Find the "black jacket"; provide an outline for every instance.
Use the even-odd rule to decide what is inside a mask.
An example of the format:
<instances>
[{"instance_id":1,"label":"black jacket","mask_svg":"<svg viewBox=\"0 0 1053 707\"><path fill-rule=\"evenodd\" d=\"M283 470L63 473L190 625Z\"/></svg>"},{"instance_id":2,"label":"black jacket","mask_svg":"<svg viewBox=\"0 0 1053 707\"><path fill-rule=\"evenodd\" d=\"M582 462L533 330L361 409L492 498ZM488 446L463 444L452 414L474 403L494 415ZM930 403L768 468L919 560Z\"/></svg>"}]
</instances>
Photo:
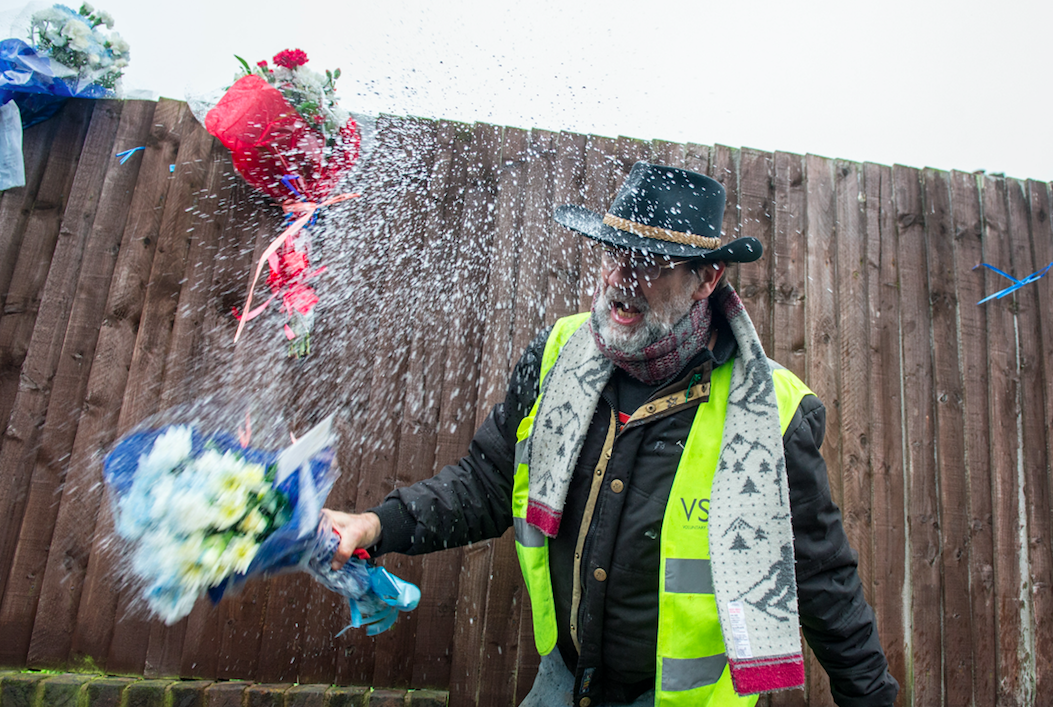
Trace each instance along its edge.
<instances>
[{"instance_id":1,"label":"black jacket","mask_svg":"<svg viewBox=\"0 0 1053 707\"><path fill-rule=\"evenodd\" d=\"M659 389L645 385L616 369L602 396L580 454L557 537L550 542L550 562L559 631L558 647L579 688L586 670L590 675L588 695L594 702L627 702L653 687L657 634L659 543L662 519L683 444L692 423L697 402L650 422L620 428L583 548L579 623L580 655L575 647L569 631L574 552L592 477L613 409L631 413L647 401L675 388L682 389L692 376L724 362L735 353L735 342L725 322L717 321L719 334L715 351L703 350L676 381ZM831 499L825 465L819 451L825 428L825 409L815 396L805 397L784 435L794 537L800 617L804 636L829 675L834 699L841 706L892 705L898 690L878 640L873 612L864 599L855 553L848 545L839 510ZM511 500L516 429L537 397L542 353L549 334L546 329L531 343L513 372L504 403L497 405L473 438L467 456L430 479L395 491L376 510L384 530L374 553L396 552L420 554L499 536L512 525ZM708 499L683 499L685 513L708 514ZM594 569L605 569L605 581L594 580ZM575 704L585 694L575 689Z\"/></svg>"}]
</instances>

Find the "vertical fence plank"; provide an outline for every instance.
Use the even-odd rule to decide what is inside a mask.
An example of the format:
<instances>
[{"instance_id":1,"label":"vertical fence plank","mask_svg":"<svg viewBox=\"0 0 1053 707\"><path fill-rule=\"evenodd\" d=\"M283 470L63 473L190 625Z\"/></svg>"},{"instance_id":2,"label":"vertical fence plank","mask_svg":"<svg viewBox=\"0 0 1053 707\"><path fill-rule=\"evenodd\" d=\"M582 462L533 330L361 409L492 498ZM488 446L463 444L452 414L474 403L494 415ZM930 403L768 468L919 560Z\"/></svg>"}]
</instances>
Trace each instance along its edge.
<instances>
[{"instance_id":1,"label":"vertical fence plank","mask_svg":"<svg viewBox=\"0 0 1053 707\"><path fill-rule=\"evenodd\" d=\"M827 412L826 433L822 451L826 462L831 490L835 502L841 503L839 440L840 419L837 392L838 359L836 293L835 187L834 162L809 154L806 159L807 199L807 238L808 246L806 271L808 275L805 304L809 346L806 353L806 382L824 404ZM830 697L829 679L809 648L805 653L808 701L813 706L829 704Z\"/></svg>"},{"instance_id":2,"label":"vertical fence plank","mask_svg":"<svg viewBox=\"0 0 1053 707\"><path fill-rule=\"evenodd\" d=\"M488 281L486 299L487 316L481 355L479 393L476 426L481 425L493 405L504 400L506 384L515 359L521 352L512 352L513 305L519 261L517 256L521 235L522 190L518 188L519 181L525 179L526 132L508 128L501 137L498 162L495 167L495 217L490 274Z\"/></svg>"},{"instance_id":3,"label":"vertical fence plank","mask_svg":"<svg viewBox=\"0 0 1053 707\"><path fill-rule=\"evenodd\" d=\"M711 152L712 166L709 175L725 186L726 194L726 202L723 220L721 239L724 244L730 242L741 236L740 208L739 171L739 162L740 154L739 150L721 145L716 145ZM736 268L730 274L733 280L738 277ZM737 286L737 281L732 283Z\"/></svg>"},{"instance_id":4,"label":"vertical fence plank","mask_svg":"<svg viewBox=\"0 0 1053 707\"><path fill-rule=\"evenodd\" d=\"M614 160L610 157L616 150L616 141L605 137L589 136L586 146L585 157L585 167L582 192L583 198L582 205L599 214L605 214L615 194L612 188ZM578 311L590 311L598 281L600 258L597 248L591 246L592 240L583 241Z\"/></svg>"},{"instance_id":5,"label":"vertical fence plank","mask_svg":"<svg viewBox=\"0 0 1053 707\"><path fill-rule=\"evenodd\" d=\"M935 423L937 451L936 470L939 495L939 521L942 546L939 552L942 576L944 698L948 704L969 704L973 699L971 669L973 662L969 602L968 545L969 541L967 480L961 472L966 466L964 447L964 389L959 354L958 316L959 306L955 284L954 242L949 182L947 173L927 169L923 172L929 296L932 314L931 326Z\"/></svg>"},{"instance_id":6,"label":"vertical fence plank","mask_svg":"<svg viewBox=\"0 0 1053 707\"><path fill-rule=\"evenodd\" d=\"M738 202L740 210L740 236L753 236L760 241L764 254L758 261L738 265L738 292L745 305L764 349L770 356L774 349L774 337L772 291L774 258L772 254L773 248L773 159L772 154L743 148L741 155Z\"/></svg>"},{"instance_id":7,"label":"vertical fence plank","mask_svg":"<svg viewBox=\"0 0 1053 707\"><path fill-rule=\"evenodd\" d=\"M858 571L867 600L872 603L872 580L874 569L871 553L872 517L872 474L870 466L870 388L868 384L870 361L869 333L867 305L866 231L864 217L865 173L856 163L838 162L836 166L835 201L835 227L837 238L837 302L840 358L838 399L841 422L841 442L842 510L845 529L850 543L859 555Z\"/></svg>"},{"instance_id":8,"label":"vertical fence plank","mask_svg":"<svg viewBox=\"0 0 1053 707\"><path fill-rule=\"evenodd\" d=\"M4 305L14 273L28 220L34 209L34 205L48 161L48 154L56 138L56 132L65 122L61 116L44 121L24 130L23 135L23 155L25 170L25 186L9 189L0 194L0 308Z\"/></svg>"},{"instance_id":9,"label":"vertical fence plank","mask_svg":"<svg viewBox=\"0 0 1053 707\"><path fill-rule=\"evenodd\" d=\"M1038 642L1039 633L1048 640L1050 634L1049 619L1053 579L1051 575L1049 479L1044 413L1049 387L1041 354L1041 331L1037 296L1039 287L1029 285L1016 291L1016 329L1018 372L1021 381L1019 407L1020 442L1019 477L1021 544L1020 550L1022 563L1021 596L1023 633L1019 650L1022 674L1022 701L1027 705L1044 694L1035 690L1040 667L1044 684L1049 678L1049 670L1053 660ZM1012 271L1022 278L1037 270L1032 249L1031 218L1025 184L1019 180L1006 179Z\"/></svg>"},{"instance_id":10,"label":"vertical fence plank","mask_svg":"<svg viewBox=\"0 0 1053 707\"><path fill-rule=\"evenodd\" d=\"M870 463L873 476L873 597L880 635L892 675L901 683L901 704L911 704L907 667L905 613L907 540L903 501L905 484L903 451L902 400L900 365L900 278L898 270L898 247L893 192L892 169L868 163L865 167L868 287L868 303L870 315L870 351L869 384L871 391L870 436Z\"/></svg>"},{"instance_id":11,"label":"vertical fence plank","mask_svg":"<svg viewBox=\"0 0 1053 707\"><path fill-rule=\"evenodd\" d=\"M772 260L773 326L773 340L771 357L803 379L807 376L805 363L806 343L805 293L807 288L807 243L805 239L807 194L804 176L804 163L801 156L777 151L773 157L773 243L768 257ZM806 694L802 689L775 693L768 697L770 707L795 707L805 704Z\"/></svg>"},{"instance_id":12,"label":"vertical fence plank","mask_svg":"<svg viewBox=\"0 0 1053 707\"><path fill-rule=\"evenodd\" d=\"M547 264L549 275L544 321L545 325L552 325L558 318L578 312L582 260L583 238L579 234L552 221L552 210L566 204L580 205L584 197L582 186L585 166L586 136L560 132L557 145L557 158L553 175L553 197L547 217L551 223L549 255Z\"/></svg>"},{"instance_id":13,"label":"vertical fence plank","mask_svg":"<svg viewBox=\"0 0 1053 707\"><path fill-rule=\"evenodd\" d=\"M929 296L927 282L923 202L917 170L896 166L893 172L896 194L903 336L903 380L905 393L909 531L912 610L912 668L913 698L916 704L940 703L942 696L942 640L940 623L937 618L941 609L939 506L933 455L934 426L933 422L932 349Z\"/></svg>"},{"instance_id":14,"label":"vertical fence plank","mask_svg":"<svg viewBox=\"0 0 1053 707\"><path fill-rule=\"evenodd\" d=\"M1034 365L1035 385L1030 388L1043 399L1041 407L1033 404L1024 413L1028 418L1028 425L1025 429L1025 449L1044 452L1044 458L1029 468L1026 494L1029 501L1029 534L1031 549L1032 578L1031 587L1034 620L1035 696L1053 694L1053 656L1041 647L1053 645L1053 610L1049 571L1051 544L1050 516L1051 508L1051 471L1053 467L1053 452L1048 431L1053 429L1053 363L1053 294L1053 290L1047 282L1033 288L1034 307L1029 356ZM1027 187L1033 259L1032 271L1042 268L1053 261L1053 234L1050 229L1048 184L1029 180Z\"/></svg>"},{"instance_id":15,"label":"vertical fence plank","mask_svg":"<svg viewBox=\"0 0 1053 707\"><path fill-rule=\"evenodd\" d=\"M1021 615L1020 528L1021 521L1019 503L1017 407L1020 397L1018 364L1016 356L1014 310L1015 298L1007 297L986 303L988 356L990 373L988 394L990 423L990 449L992 474L992 498L995 548L994 576L997 636L997 670L998 704L1020 704L1023 679L1020 646L1023 624ZM1008 272L1013 272L1004 178L985 176L983 181L984 261ZM985 292L991 293L1005 287L1005 278L984 270Z\"/></svg>"},{"instance_id":16,"label":"vertical fence plank","mask_svg":"<svg viewBox=\"0 0 1053 707\"><path fill-rule=\"evenodd\" d=\"M106 300L81 413L68 466L28 655L29 664L41 667L60 667L66 665L67 657L76 665L84 655L70 655L71 643L101 507L102 498L100 454L113 441L143 303L143 297L156 245L163 205L170 180L167 166L176 153L180 139L179 120L186 113L184 105L173 101L162 101L154 108L144 151L115 266L106 293ZM104 649L90 655L98 656Z\"/></svg>"},{"instance_id":17,"label":"vertical fence plank","mask_svg":"<svg viewBox=\"0 0 1053 707\"><path fill-rule=\"evenodd\" d=\"M806 345L805 295L807 270L805 230L807 193L805 188L803 160L801 156L783 152L776 152L773 159L774 185L774 238L770 255L773 271L773 322L774 340L771 357L803 379L806 375L805 357Z\"/></svg>"},{"instance_id":18,"label":"vertical fence plank","mask_svg":"<svg viewBox=\"0 0 1053 707\"><path fill-rule=\"evenodd\" d=\"M31 281L33 296L22 316L6 318L0 323L0 336L11 333L18 339L20 329L28 336L24 362L20 363L18 390L0 453L0 466L6 482L0 506L0 594L7 609L0 611L0 629L13 640L8 644L23 658L28 644L32 617L15 618L35 604L35 591L25 582L27 571L31 576L40 570L40 551L46 552L47 541L38 535L49 532L54 514L50 507L54 490L59 482L46 464L38 469L35 463L48 411L85 248L98 207L102 184L119 124L121 104L113 101L96 102L62 214L52 237L49 246L39 253L42 260L18 265L36 271ZM58 400L52 423L75 424L79 401ZM25 510L33 512L22 525ZM24 552L19 558L15 552L20 545ZM14 573L21 573L21 579L12 581ZM22 254L36 250L30 245ZM14 330L5 327L6 323L16 325ZM20 534L28 545L19 543ZM5 660L14 657L0 653Z\"/></svg>"},{"instance_id":19,"label":"vertical fence plank","mask_svg":"<svg viewBox=\"0 0 1053 707\"><path fill-rule=\"evenodd\" d=\"M964 407L964 439L965 473L967 483L969 536L968 540L969 588L972 655L971 684L976 705L992 705L996 703L996 667L997 661L993 564L994 560L991 495L992 479L989 450L990 432L988 401L988 370L986 328L986 309L975 304L983 297L983 273L969 270L983 260L983 235L980 195L976 176L954 171L951 178L955 249L955 271L958 291Z\"/></svg>"}]
</instances>

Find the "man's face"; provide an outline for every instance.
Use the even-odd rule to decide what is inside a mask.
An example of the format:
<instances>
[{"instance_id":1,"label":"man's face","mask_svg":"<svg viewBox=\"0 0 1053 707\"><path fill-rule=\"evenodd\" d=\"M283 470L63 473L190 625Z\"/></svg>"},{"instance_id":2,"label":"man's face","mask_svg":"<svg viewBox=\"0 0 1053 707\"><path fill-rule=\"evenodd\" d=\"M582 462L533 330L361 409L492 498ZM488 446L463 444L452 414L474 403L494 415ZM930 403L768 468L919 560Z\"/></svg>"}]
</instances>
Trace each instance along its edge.
<instances>
[{"instance_id":1,"label":"man's face","mask_svg":"<svg viewBox=\"0 0 1053 707\"><path fill-rule=\"evenodd\" d=\"M713 287L706 284L706 276L711 274L711 267L704 267L697 273L690 268L687 263L662 256L654 256L622 250L606 249L602 258L600 269L600 285L593 308L595 326L607 345L629 354L635 354L671 331L675 324L688 313L696 300L711 293Z\"/></svg>"}]
</instances>

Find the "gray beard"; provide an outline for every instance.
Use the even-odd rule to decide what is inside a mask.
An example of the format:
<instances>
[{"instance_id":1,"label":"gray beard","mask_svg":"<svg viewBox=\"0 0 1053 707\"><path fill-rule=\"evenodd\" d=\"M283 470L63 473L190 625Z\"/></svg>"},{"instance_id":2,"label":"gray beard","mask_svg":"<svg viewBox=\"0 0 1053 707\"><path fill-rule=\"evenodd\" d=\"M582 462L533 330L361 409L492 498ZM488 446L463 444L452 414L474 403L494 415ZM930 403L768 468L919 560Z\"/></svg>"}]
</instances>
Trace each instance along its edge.
<instances>
[{"instance_id":1,"label":"gray beard","mask_svg":"<svg viewBox=\"0 0 1053 707\"><path fill-rule=\"evenodd\" d=\"M669 299L655 307L642 297L630 294L616 287L604 287L602 282L598 285L592 308L592 324L594 332L600 336L606 346L626 356L640 355L644 349L670 333L680 320L689 315L694 302L692 295L698 284L688 281L683 291L674 293ZM615 301L633 306L643 314L643 323L628 330L612 321L610 303Z\"/></svg>"}]
</instances>

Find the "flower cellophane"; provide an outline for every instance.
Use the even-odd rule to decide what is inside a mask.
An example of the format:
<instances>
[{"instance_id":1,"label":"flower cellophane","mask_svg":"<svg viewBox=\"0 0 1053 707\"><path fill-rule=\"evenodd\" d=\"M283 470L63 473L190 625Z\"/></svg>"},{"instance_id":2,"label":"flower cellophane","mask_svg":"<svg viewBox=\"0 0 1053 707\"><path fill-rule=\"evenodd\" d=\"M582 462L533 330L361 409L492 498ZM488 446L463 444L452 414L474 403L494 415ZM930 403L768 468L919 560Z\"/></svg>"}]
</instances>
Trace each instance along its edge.
<instances>
[{"instance_id":1,"label":"flower cellophane","mask_svg":"<svg viewBox=\"0 0 1053 707\"><path fill-rule=\"evenodd\" d=\"M247 581L290 571L306 571L325 586L349 600L353 627L365 625L371 635L390 628L399 612L414 609L420 596L419 590L366 559L354 557L337 572L329 567L339 539L319 514L338 474L335 464L331 415L285 449L250 447L249 438L257 436L251 414L222 428L192 415L177 423L170 412L124 436L104 459L104 477L111 493L117 535L128 545L123 569L150 611L170 625L187 615L203 591L215 602L238 591Z\"/></svg>"},{"instance_id":2,"label":"flower cellophane","mask_svg":"<svg viewBox=\"0 0 1053 707\"><path fill-rule=\"evenodd\" d=\"M241 59L244 72L205 115L205 128L231 151L234 166L248 183L265 193L287 210L287 225L297 220L289 206L295 202L323 207L342 176L354 165L360 155L361 135L355 120L337 106L334 83L340 72L326 72L325 78L306 68L307 54L300 50L285 50L274 57L275 69L262 60L254 69ZM301 358L310 353L310 336L318 297L309 281L323 272L324 268L311 269L310 228L314 218L304 226L286 233L282 245L269 257L269 284L274 296L257 309L234 313L246 321L259 315L273 299L278 298L286 315L285 332L290 356Z\"/></svg>"}]
</instances>

